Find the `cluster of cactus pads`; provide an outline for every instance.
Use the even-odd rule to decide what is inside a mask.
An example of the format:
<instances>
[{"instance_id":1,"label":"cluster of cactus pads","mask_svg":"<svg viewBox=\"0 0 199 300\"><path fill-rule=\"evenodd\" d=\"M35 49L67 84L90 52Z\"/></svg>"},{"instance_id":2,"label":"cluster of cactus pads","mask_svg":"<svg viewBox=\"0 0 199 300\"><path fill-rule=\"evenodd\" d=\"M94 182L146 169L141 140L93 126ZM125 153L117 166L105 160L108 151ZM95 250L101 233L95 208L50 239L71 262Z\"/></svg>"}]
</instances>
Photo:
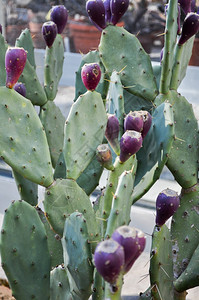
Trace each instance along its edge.
<instances>
[{"instance_id":1,"label":"cluster of cactus pads","mask_svg":"<svg viewBox=\"0 0 199 300\"><path fill-rule=\"evenodd\" d=\"M184 1L170 0L166 10L165 42L160 66L152 66L150 59L135 36L129 33L123 28L115 26L128 7L128 0L88 0L86 5L89 17L102 33L98 50L92 51L85 55L76 74L76 89L74 102L66 120L54 102L62 72L64 57L64 48L61 34L67 21L68 13L64 6L56 6L51 9L51 20L43 25L42 32L47 45L45 54L44 85L40 83L37 76L33 45L29 30L24 30L16 41L15 47L10 48L0 33L1 62L0 85L1 125L0 130L0 156L12 169L21 199L13 202L5 212L1 233L1 241L0 245L2 264L14 296L18 300L36 299L41 300L49 299L54 300L120 299L124 273L128 272L145 247L145 236L140 230L129 227L131 206L144 195L159 178L165 164L182 188L180 195L168 189L164 190L157 198L156 223L152 237L150 268L149 272L151 285L145 292L140 294L140 299L169 300L186 299L186 290L199 285L199 267L198 261L199 245L199 189L198 180L199 136L198 125L191 105L177 90L186 73L186 69L190 58L195 34L199 28L198 15L190 0L186 6ZM107 185L95 202L91 203L90 197L98 186L104 168L109 170ZM44 211L38 206L38 184L46 188L43 203ZM178 22L181 7L186 16L182 25ZM164 223L172 216L171 229ZM39 115L33 106L40 106Z\"/></svg>"}]
</instances>

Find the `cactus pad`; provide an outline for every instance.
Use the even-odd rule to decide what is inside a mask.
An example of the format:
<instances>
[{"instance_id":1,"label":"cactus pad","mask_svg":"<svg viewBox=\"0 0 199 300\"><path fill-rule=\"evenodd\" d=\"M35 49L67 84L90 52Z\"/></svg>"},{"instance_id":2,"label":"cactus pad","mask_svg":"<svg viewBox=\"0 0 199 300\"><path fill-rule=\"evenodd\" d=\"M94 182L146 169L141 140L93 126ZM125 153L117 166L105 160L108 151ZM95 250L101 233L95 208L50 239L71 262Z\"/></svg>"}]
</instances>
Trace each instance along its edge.
<instances>
[{"instance_id":1,"label":"cactus pad","mask_svg":"<svg viewBox=\"0 0 199 300\"><path fill-rule=\"evenodd\" d=\"M40 114L40 119L45 130L47 138L51 156L52 163L53 167L55 167L61 152L62 152L64 136L64 129L65 119L61 112L61 110L53 103L55 102L48 101L45 105L41 107Z\"/></svg>"},{"instance_id":2,"label":"cactus pad","mask_svg":"<svg viewBox=\"0 0 199 300\"><path fill-rule=\"evenodd\" d=\"M86 194L78 185L74 180L68 179L57 179L54 183L50 188L46 190L44 204L46 214L47 212L47 217L49 221L55 232L57 232L62 237L64 226L65 221L69 214L70 214L77 210L81 212L84 216L87 221L87 223L89 234L88 239L94 239L96 234L95 217L93 209L89 198Z\"/></svg>"},{"instance_id":3,"label":"cactus pad","mask_svg":"<svg viewBox=\"0 0 199 300\"><path fill-rule=\"evenodd\" d=\"M8 45L5 40L3 36L0 33L0 54L1 52L0 59L0 70L1 68L0 77L0 86L5 86L6 82L6 78L5 61L5 54L7 50L8 46Z\"/></svg>"},{"instance_id":4,"label":"cactus pad","mask_svg":"<svg viewBox=\"0 0 199 300\"><path fill-rule=\"evenodd\" d=\"M82 300L88 299L91 293L91 283L92 285L94 267L92 263L92 257L91 246L88 240L89 236L87 226L87 222L83 215L79 212L75 212L66 219L62 241L64 256L64 263L67 267L69 271L72 276L75 283L82 296Z\"/></svg>"},{"instance_id":5,"label":"cactus pad","mask_svg":"<svg viewBox=\"0 0 199 300\"><path fill-rule=\"evenodd\" d=\"M30 101L26 99L18 93L11 89L1 86L0 91L1 96L0 103L1 108L0 112L0 116L3 126L1 126L0 133L0 157L21 175L30 180L41 185L48 186L53 182L52 166L46 136L38 116Z\"/></svg>"},{"instance_id":6,"label":"cactus pad","mask_svg":"<svg viewBox=\"0 0 199 300\"><path fill-rule=\"evenodd\" d=\"M59 265L51 271L50 276L50 300L71 300L73 299L70 292L70 285L68 277L67 272L64 266L60 265Z\"/></svg>"},{"instance_id":7,"label":"cactus pad","mask_svg":"<svg viewBox=\"0 0 199 300\"><path fill-rule=\"evenodd\" d=\"M95 155L96 149L98 145L102 143L106 127L107 117L101 96L100 94L94 91L92 92L88 91L83 95L79 97L77 101L73 104L66 122L65 131L65 135L63 151L65 161L66 165L67 178L72 178L76 180L84 170L89 164Z\"/></svg>"},{"instance_id":8,"label":"cactus pad","mask_svg":"<svg viewBox=\"0 0 199 300\"><path fill-rule=\"evenodd\" d=\"M133 94L150 101L154 100L157 94L157 88L152 68L150 59L142 47L138 39L133 35L128 32L123 28L109 25L103 30L99 47L100 57L108 73L112 73L113 71L120 72L120 76L122 84L127 90Z\"/></svg>"},{"instance_id":9,"label":"cactus pad","mask_svg":"<svg viewBox=\"0 0 199 300\"><path fill-rule=\"evenodd\" d=\"M182 190L182 193L180 197L180 205L177 211L174 215L172 219L171 230L171 235L173 243L173 247L174 273L175 279L179 277L181 273L185 270L190 261L193 254L199 243L198 218L199 201L198 196L199 188L198 184L190 189Z\"/></svg>"},{"instance_id":10,"label":"cactus pad","mask_svg":"<svg viewBox=\"0 0 199 300\"><path fill-rule=\"evenodd\" d=\"M62 75L62 70L64 59L64 48L62 36L59 34L57 34L56 38L51 48L46 48L45 58L44 79L44 87L46 94L48 100L54 100L56 96L60 79Z\"/></svg>"},{"instance_id":11,"label":"cactus pad","mask_svg":"<svg viewBox=\"0 0 199 300\"><path fill-rule=\"evenodd\" d=\"M36 206L38 202L38 185L31 181L25 178L17 172L13 170L13 173L16 184L21 198L21 200L25 200L28 203L33 206Z\"/></svg>"},{"instance_id":12,"label":"cactus pad","mask_svg":"<svg viewBox=\"0 0 199 300\"><path fill-rule=\"evenodd\" d=\"M169 299L173 299L173 274L172 251L172 247L170 233L166 225L160 227L155 226L152 237L151 259L150 262L150 278L152 290L151 288L152 299L156 300Z\"/></svg>"},{"instance_id":13,"label":"cactus pad","mask_svg":"<svg viewBox=\"0 0 199 300\"><path fill-rule=\"evenodd\" d=\"M133 202L137 201L140 197L146 193L153 184L157 181L166 162L173 142L174 136L174 130L173 111L171 106L169 103L165 103L157 107L152 116L152 124L150 129L143 141L143 146L137 153L138 166L136 171L135 186L133 194Z\"/></svg>"},{"instance_id":14,"label":"cactus pad","mask_svg":"<svg viewBox=\"0 0 199 300\"><path fill-rule=\"evenodd\" d=\"M168 99L172 105L174 113L175 132L175 136L173 144L170 152L168 157L167 166L170 170L178 183L184 188L189 188L197 183L198 173L197 163L199 156L199 139L198 126L196 118L195 118L192 106L186 99L175 91L171 91L168 95Z\"/></svg>"},{"instance_id":15,"label":"cactus pad","mask_svg":"<svg viewBox=\"0 0 199 300\"><path fill-rule=\"evenodd\" d=\"M12 289L13 295L17 300L38 299L49 300L50 280L50 257L48 249L46 233L43 225L35 209L27 203L23 201L18 201L11 204L11 206L6 211L1 232L1 250L2 264L9 281L9 283Z\"/></svg>"},{"instance_id":16,"label":"cactus pad","mask_svg":"<svg viewBox=\"0 0 199 300\"><path fill-rule=\"evenodd\" d=\"M31 34L29 29L26 29L22 31L20 35L17 39L15 45L16 47L20 47L24 48L27 52L27 59L32 66L33 66L35 70L36 68L34 53L34 48L32 39Z\"/></svg>"}]
</instances>

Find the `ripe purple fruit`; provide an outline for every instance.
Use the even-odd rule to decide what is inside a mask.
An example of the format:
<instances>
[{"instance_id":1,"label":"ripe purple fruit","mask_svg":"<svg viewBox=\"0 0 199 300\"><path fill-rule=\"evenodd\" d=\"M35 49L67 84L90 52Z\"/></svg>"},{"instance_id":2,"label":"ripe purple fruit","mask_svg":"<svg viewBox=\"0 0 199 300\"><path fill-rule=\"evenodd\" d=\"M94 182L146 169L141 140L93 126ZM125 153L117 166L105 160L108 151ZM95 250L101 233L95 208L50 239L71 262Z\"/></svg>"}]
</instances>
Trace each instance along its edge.
<instances>
[{"instance_id":1,"label":"ripe purple fruit","mask_svg":"<svg viewBox=\"0 0 199 300\"><path fill-rule=\"evenodd\" d=\"M179 45L183 45L185 42L199 31L199 14L194 13L190 12L192 13L188 13L185 19L183 24L182 31L180 38L178 42Z\"/></svg>"},{"instance_id":2,"label":"ripe purple fruit","mask_svg":"<svg viewBox=\"0 0 199 300\"><path fill-rule=\"evenodd\" d=\"M128 8L129 4L129 0L111 0L110 6L111 10L111 21L113 25L116 25L124 14Z\"/></svg>"},{"instance_id":3,"label":"ripe purple fruit","mask_svg":"<svg viewBox=\"0 0 199 300\"><path fill-rule=\"evenodd\" d=\"M103 29L106 27L105 14L105 9L104 4L102 0L88 0L86 3L86 9L89 16L93 23L97 25L96 27L99 29L99 28Z\"/></svg>"},{"instance_id":4,"label":"ripe purple fruit","mask_svg":"<svg viewBox=\"0 0 199 300\"><path fill-rule=\"evenodd\" d=\"M136 260L144 250L146 242L146 238L143 232L142 231L129 226L124 225L116 229L112 235L112 239L116 241L122 246L123 246L125 255L124 274L126 274L131 268Z\"/></svg>"},{"instance_id":5,"label":"ripe purple fruit","mask_svg":"<svg viewBox=\"0 0 199 300\"><path fill-rule=\"evenodd\" d=\"M110 23L111 21L111 13L110 4L111 0L104 0L105 14L105 19L106 23Z\"/></svg>"},{"instance_id":6,"label":"ripe purple fruit","mask_svg":"<svg viewBox=\"0 0 199 300\"><path fill-rule=\"evenodd\" d=\"M101 76L101 71L100 67L98 63L88 63L90 64L85 64L82 68L81 73L81 77L84 84L87 89L91 91L95 90L100 80Z\"/></svg>"},{"instance_id":7,"label":"ripe purple fruit","mask_svg":"<svg viewBox=\"0 0 199 300\"><path fill-rule=\"evenodd\" d=\"M157 226L161 226L176 212L178 208L180 203L180 199L177 193L174 191L170 189L164 189L158 196L156 202L156 224Z\"/></svg>"},{"instance_id":8,"label":"ripe purple fruit","mask_svg":"<svg viewBox=\"0 0 199 300\"><path fill-rule=\"evenodd\" d=\"M96 268L99 273L104 279L106 281L112 284L114 284L116 281L118 277L123 270L124 262L124 250L122 246L118 243L115 241L111 239L100 242L97 246L94 255L94 261Z\"/></svg>"},{"instance_id":9,"label":"ripe purple fruit","mask_svg":"<svg viewBox=\"0 0 199 300\"><path fill-rule=\"evenodd\" d=\"M138 111L142 117L143 119L143 124L142 137L144 138L148 132L151 126L152 122L152 118L151 114L147 111Z\"/></svg>"},{"instance_id":10,"label":"ripe purple fruit","mask_svg":"<svg viewBox=\"0 0 199 300\"><path fill-rule=\"evenodd\" d=\"M124 120L124 128L125 132L127 130L134 130L140 132L143 130L143 122L144 124L142 116L139 112L135 111L130 111L127 115Z\"/></svg>"},{"instance_id":11,"label":"ripe purple fruit","mask_svg":"<svg viewBox=\"0 0 199 300\"><path fill-rule=\"evenodd\" d=\"M97 159L103 167L104 167L109 170L113 170L114 168L112 162L112 153L108 144L102 144L98 146L96 152Z\"/></svg>"},{"instance_id":12,"label":"ripe purple fruit","mask_svg":"<svg viewBox=\"0 0 199 300\"><path fill-rule=\"evenodd\" d=\"M50 17L51 21L53 21L57 26L57 30L60 35L63 31L66 25L68 18L68 13L66 7L63 5L56 5L58 6L53 6L51 12Z\"/></svg>"},{"instance_id":13,"label":"ripe purple fruit","mask_svg":"<svg viewBox=\"0 0 199 300\"><path fill-rule=\"evenodd\" d=\"M6 78L6 87L11 88L13 87L18 80L24 69L26 63L27 55L26 51L22 48L16 47L11 47L7 49L5 57Z\"/></svg>"},{"instance_id":14,"label":"ripe purple fruit","mask_svg":"<svg viewBox=\"0 0 199 300\"><path fill-rule=\"evenodd\" d=\"M108 119L105 133L105 137L106 137L113 150L114 150L117 155L119 155L120 151L119 143L118 139L119 133L119 122L116 116L112 114L108 114Z\"/></svg>"},{"instance_id":15,"label":"ripe purple fruit","mask_svg":"<svg viewBox=\"0 0 199 300\"><path fill-rule=\"evenodd\" d=\"M192 0L178 0L178 2L180 5L180 6L186 15L187 15L187 13L191 12L191 8Z\"/></svg>"},{"instance_id":16,"label":"ripe purple fruit","mask_svg":"<svg viewBox=\"0 0 199 300\"><path fill-rule=\"evenodd\" d=\"M123 135L121 138L120 143L120 161L123 162L124 162L130 158L130 156L131 156L137 152L138 152L142 145L142 136L140 132L135 131L131 130L127 130Z\"/></svg>"},{"instance_id":17,"label":"ripe purple fruit","mask_svg":"<svg viewBox=\"0 0 199 300\"><path fill-rule=\"evenodd\" d=\"M47 21L49 22L45 22L42 27L42 33L46 43L49 48L52 46L57 34L57 25L52 21Z\"/></svg>"},{"instance_id":18,"label":"ripe purple fruit","mask_svg":"<svg viewBox=\"0 0 199 300\"><path fill-rule=\"evenodd\" d=\"M19 82L15 84L13 88L15 88L13 89L24 97L26 97L26 88L24 84L20 82Z\"/></svg>"}]
</instances>

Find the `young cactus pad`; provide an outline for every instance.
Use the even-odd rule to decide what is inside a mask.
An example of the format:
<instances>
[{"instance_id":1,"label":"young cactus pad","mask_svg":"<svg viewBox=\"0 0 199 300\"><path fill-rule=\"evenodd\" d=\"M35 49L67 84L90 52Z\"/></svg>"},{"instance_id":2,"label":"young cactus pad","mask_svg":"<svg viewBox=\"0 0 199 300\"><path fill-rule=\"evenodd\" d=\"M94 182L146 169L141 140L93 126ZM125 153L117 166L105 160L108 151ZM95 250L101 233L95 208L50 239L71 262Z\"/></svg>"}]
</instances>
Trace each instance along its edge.
<instances>
[{"instance_id":1,"label":"young cactus pad","mask_svg":"<svg viewBox=\"0 0 199 300\"><path fill-rule=\"evenodd\" d=\"M89 164L95 155L97 146L102 143L104 136L107 121L107 117L103 102L100 94L94 91L87 91L84 95L80 96L76 102L73 105L70 111L65 127L65 135L63 151L64 157L66 163L67 173L66 178L72 178L76 180L79 176Z\"/></svg>"}]
</instances>

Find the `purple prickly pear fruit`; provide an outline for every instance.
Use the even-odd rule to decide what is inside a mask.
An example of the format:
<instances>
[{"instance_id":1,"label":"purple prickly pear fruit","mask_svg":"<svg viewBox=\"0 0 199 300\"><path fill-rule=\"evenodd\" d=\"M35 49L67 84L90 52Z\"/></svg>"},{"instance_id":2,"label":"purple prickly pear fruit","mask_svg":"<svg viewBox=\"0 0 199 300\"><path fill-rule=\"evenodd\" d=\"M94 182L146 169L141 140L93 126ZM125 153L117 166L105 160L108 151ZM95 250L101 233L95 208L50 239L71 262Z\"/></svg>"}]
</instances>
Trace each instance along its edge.
<instances>
[{"instance_id":1,"label":"purple prickly pear fruit","mask_svg":"<svg viewBox=\"0 0 199 300\"><path fill-rule=\"evenodd\" d=\"M109 146L107 145L109 144L102 144L98 146L96 152L97 160L99 161L102 166L109 170L113 170L114 168L112 162L112 153Z\"/></svg>"},{"instance_id":2,"label":"purple prickly pear fruit","mask_svg":"<svg viewBox=\"0 0 199 300\"><path fill-rule=\"evenodd\" d=\"M192 0L178 0L178 2L180 5L180 6L186 15L187 15L187 13L191 12L191 8Z\"/></svg>"},{"instance_id":3,"label":"purple prickly pear fruit","mask_svg":"<svg viewBox=\"0 0 199 300\"><path fill-rule=\"evenodd\" d=\"M58 6L53 6L51 12L50 17L51 21L53 21L57 26L57 31L60 35L62 33L66 25L68 18L68 13L66 7L63 5L56 5Z\"/></svg>"},{"instance_id":4,"label":"purple prickly pear fruit","mask_svg":"<svg viewBox=\"0 0 199 300\"><path fill-rule=\"evenodd\" d=\"M113 234L111 238L119 243L124 249L125 256L124 273L126 274L131 268L136 260L144 250L146 242L146 238L143 232L132 227L124 225L116 229Z\"/></svg>"},{"instance_id":5,"label":"purple prickly pear fruit","mask_svg":"<svg viewBox=\"0 0 199 300\"><path fill-rule=\"evenodd\" d=\"M116 116L112 114L108 114L108 119L105 133L105 137L106 137L113 150L114 150L117 155L119 155L120 151L119 143L118 139L119 133L119 122Z\"/></svg>"},{"instance_id":6,"label":"purple prickly pear fruit","mask_svg":"<svg viewBox=\"0 0 199 300\"><path fill-rule=\"evenodd\" d=\"M120 161L123 162L124 162L130 158L130 156L131 156L137 152L138 152L142 145L142 141L143 141L141 133L136 131L131 130L127 130L122 136L120 142Z\"/></svg>"},{"instance_id":7,"label":"purple prickly pear fruit","mask_svg":"<svg viewBox=\"0 0 199 300\"><path fill-rule=\"evenodd\" d=\"M111 239L100 242L97 246L94 255L94 261L96 268L99 273L104 279L106 281L110 283L110 284L114 284L122 271L123 271L124 261L124 250L122 246L118 243L112 239Z\"/></svg>"},{"instance_id":8,"label":"purple prickly pear fruit","mask_svg":"<svg viewBox=\"0 0 199 300\"><path fill-rule=\"evenodd\" d=\"M22 48L15 47L11 47L7 49L5 57L6 78L6 87L11 88L13 87L18 80L24 69L26 63L27 55L26 51Z\"/></svg>"},{"instance_id":9,"label":"purple prickly pear fruit","mask_svg":"<svg viewBox=\"0 0 199 300\"><path fill-rule=\"evenodd\" d=\"M144 138L148 132L151 126L152 122L152 118L151 114L147 111L139 111L139 112L141 115L143 119L143 124L142 137Z\"/></svg>"},{"instance_id":10,"label":"purple prickly pear fruit","mask_svg":"<svg viewBox=\"0 0 199 300\"><path fill-rule=\"evenodd\" d=\"M178 42L179 45L183 45L185 42L199 31L199 14L193 13L188 13L185 19L183 24L182 31L180 38Z\"/></svg>"},{"instance_id":11,"label":"purple prickly pear fruit","mask_svg":"<svg viewBox=\"0 0 199 300\"><path fill-rule=\"evenodd\" d=\"M90 18L93 22L95 25L96 23L98 30L99 28L103 29L106 28L105 13L105 9L104 4L102 0L88 0L86 3L86 9L88 14Z\"/></svg>"},{"instance_id":12,"label":"purple prickly pear fruit","mask_svg":"<svg viewBox=\"0 0 199 300\"><path fill-rule=\"evenodd\" d=\"M105 19L106 23L110 23L111 21L111 13L110 4L111 0L104 0L105 14Z\"/></svg>"},{"instance_id":13,"label":"purple prickly pear fruit","mask_svg":"<svg viewBox=\"0 0 199 300\"><path fill-rule=\"evenodd\" d=\"M156 224L157 226L161 226L176 212L178 208L180 203L180 199L177 193L174 191L170 189L164 189L158 196L156 202Z\"/></svg>"},{"instance_id":14,"label":"purple prickly pear fruit","mask_svg":"<svg viewBox=\"0 0 199 300\"><path fill-rule=\"evenodd\" d=\"M26 88L24 84L20 82L18 83L16 83L13 88L15 88L13 89L24 97L26 97Z\"/></svg>"},{"instance_id":15,"label":"purple prickly pear fruit","mask_svg":"<svg viewBox=\"0 0 199 300\"><path fill-rule=\"evenodd\" d=\"M136 111L130 111L127 115L124 120L124 128L125 132L127 130L134 130L140 132L143 130L143 123L144 125L143 119L140 113Z\"/></svg>"},{"instance_id":16,"label":"purple prickly pear fruit","mask_svg":"<svg viewBox=\"0 0 199 300\"><path fill-rule=\"evenodd\" d=\"M45 22L42 27L42 33L47 46L50 48L52 46L57 34L57 25L52 21L47 21L49 22Z\"/></svg>"},{"instance_id":17,"label":"purple prickly pear fruit","mask_svg":"<svg viewBox=\"0 0 199 300\"><path fill-rule=\"evenodd\" d=\"M124 14L128 8L129 4L129 0L111 0L110 4L111 12L111 21L113 25L116 25Z\"/></svg>"},{"instance_id":18,"label":"purple prickly pear fruit","mask_svg":"<svg viewBox=\"0 0 199 300\"><path fill-rule=\"evenodd\" d=\"M98 63L88 63L90 64L85 64L82 68L81 73L81 77L83 82L85 86L88 90L93 91L95 90L100 80L101 76L101 71L100 67Z\"/></svg>"}]
</instances>

